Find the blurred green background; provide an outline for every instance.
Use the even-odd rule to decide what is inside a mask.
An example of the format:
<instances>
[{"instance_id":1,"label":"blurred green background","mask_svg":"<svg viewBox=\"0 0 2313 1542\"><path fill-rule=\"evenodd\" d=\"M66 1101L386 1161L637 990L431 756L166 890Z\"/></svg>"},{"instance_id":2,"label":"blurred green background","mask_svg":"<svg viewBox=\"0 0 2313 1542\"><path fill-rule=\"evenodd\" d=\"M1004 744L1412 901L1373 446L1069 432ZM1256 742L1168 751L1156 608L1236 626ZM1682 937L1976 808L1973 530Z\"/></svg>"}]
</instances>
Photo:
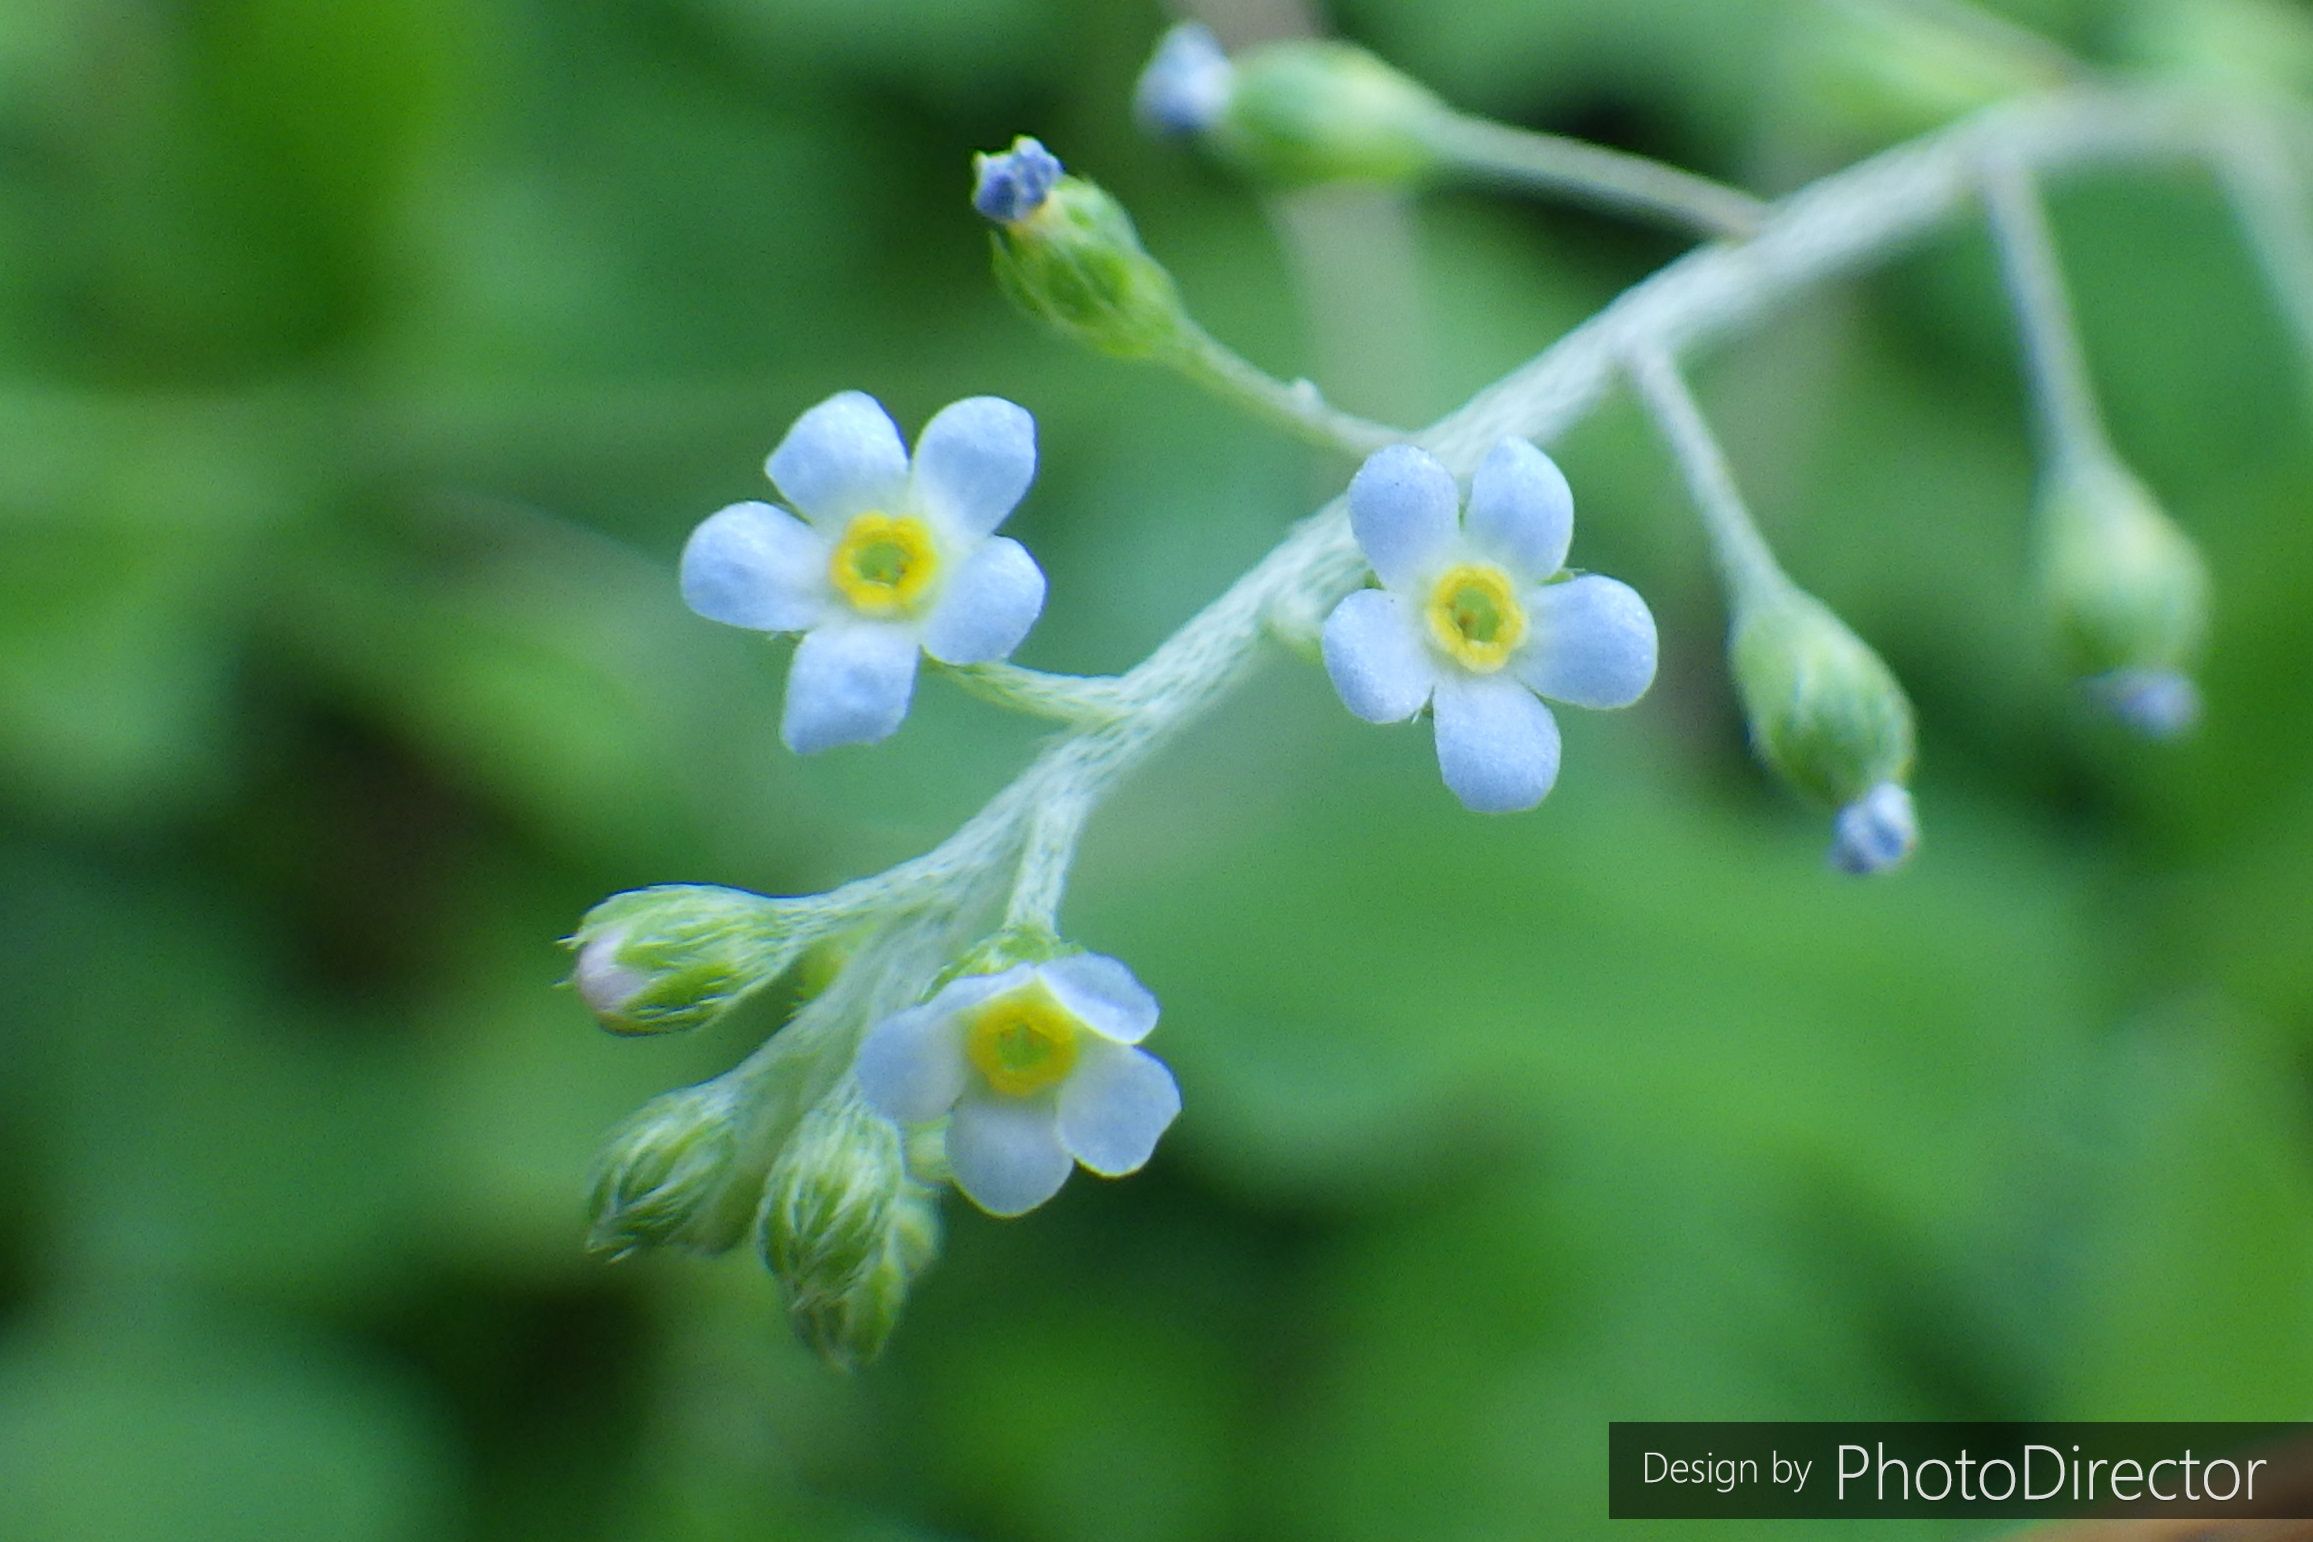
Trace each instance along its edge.
<instances>
[{"instance_id":1,"label":"blurred green background","mask_svg":"<svg viewBox=\"0 0 2313 1542\"><path fill-rule=\"evenodd\" d=\"M1315 668L1283 656L1100 816L1070 898L1075 933L1152 984L1188 1107L1148 1172L999 1224L951 1202L951 1240L883 1364L843 1380L791 1342L772 1282L749 1257L593 1262L579 1247L595 1141L642 1099L737 1059L765 1020L681 1042L612 1042L566 992L557 938L601 895L657 880L816 890L931 845L1023 762L1037 731L931 683L894 743L801 764L775 744L782 652L682 610L672 557L704 513L763 491L758 463L797 411L841 387L871 390L911 429L954 397L1002 393L1038 414L1044 468L1015 525L1054 580L1024 663L1096 671L1133 662L1348 472L1158 377L1070 352L1003 305L966 200L968 154L1029 130L1122 195L1213 331L1362 411L1428 420L1673 255L1661 237L1562 212L1446 194L1410 214L1333 198L1275 219L1247 189L1132 130L1124 105L1161 13L1063 0L199 0L6 0L0 23L0 1503L15 1541L1522 1538L1602 1532L1609 1418L2306 1417L2313 1380L2313 692L2313 455L2304 376L2206 178L2171 170L2068 180L2053 206L2117 440L2210 554L2220 601L2203 732L2173 748L2130 742L2066 694L2025 594L2026 447L2011 343L1982 232L1962 227L1703 362L1697 382L1789 567L1884 649L1921 707L1924 853L1893 882L1841 882L1822 867L1826 827L1753 770L1718 655L1722 615L1694 525L1641 422L1619 405L1558 447L1580 493L1577 560L1639 584L1663 623L1661 682L1631 713L1566 715L1566 775L1533 816L1473 819L1438 784L1425 734L1352 722ZM1778 192L1887 139L1825 75L1818 15L1802 0L1358 0L1327 18L1470 108L1633 147ZM2169 7L2048 0L2014 12L2108 55L2153 52ZM1241 37L1277 7L1218 14Z\"/></svg>"}]
</instances>

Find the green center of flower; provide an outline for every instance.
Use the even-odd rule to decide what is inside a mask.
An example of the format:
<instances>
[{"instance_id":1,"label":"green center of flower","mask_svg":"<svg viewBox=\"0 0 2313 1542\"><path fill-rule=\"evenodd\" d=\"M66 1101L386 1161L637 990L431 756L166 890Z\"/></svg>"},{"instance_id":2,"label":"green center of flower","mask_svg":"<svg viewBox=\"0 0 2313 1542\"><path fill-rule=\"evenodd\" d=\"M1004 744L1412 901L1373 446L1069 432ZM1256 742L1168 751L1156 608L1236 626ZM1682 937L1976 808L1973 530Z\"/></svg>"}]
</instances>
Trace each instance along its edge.
<instances>
[{"instance_id":1,"label":"green center of flower","mask_svg":"<svg viewBox=\"0 0 2313 1542\"><path fill-rule=\"evenodd\" d=\"M1433 585L1425 613L1434 640L1451 657L1473 672L1488 673L1500 669L1527 634L1527 618L1514 593L1510 577L1496 566L1472 563L1449 568Z\"/></svg>"},{"instance_id":2,"label":"green center of flower","mask_svg":"<svg viewBox=\"0 0 2313 1542\"><path fill-rule=\"evenodd\" d=\"M994 997L971 1012L967 1020L965 1043L967 1057L995 1092L1012 1097L1032 1096L1065 1080L1078 1058L1081 1028L1076 1018L1038 981Z\"/></svg>"},{"instance_id":3,"label":"green center of flower","mask_svg":"<svg viewBox=\"0 0 2313 1542\"><path fill-rule=\"evenodd\" d=\"M830 580L856 611L872 616L888 616L911 609L930 587L939 565L929 529L921 519L869 511L855 516L836 544L830 560Z\"/></svg>"}]
</instances>

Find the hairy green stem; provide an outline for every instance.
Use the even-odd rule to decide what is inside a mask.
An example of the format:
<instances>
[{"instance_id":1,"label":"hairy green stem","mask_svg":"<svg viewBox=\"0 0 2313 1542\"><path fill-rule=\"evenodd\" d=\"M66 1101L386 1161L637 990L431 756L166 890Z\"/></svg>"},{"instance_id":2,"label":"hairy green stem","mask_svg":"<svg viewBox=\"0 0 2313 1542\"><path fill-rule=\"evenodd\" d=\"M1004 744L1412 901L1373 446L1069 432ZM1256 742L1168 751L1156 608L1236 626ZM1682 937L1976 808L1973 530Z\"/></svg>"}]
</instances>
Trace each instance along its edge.
<instances>
[{"instance_id":1,"label":"hairy green stem","mask_svg":"<svg viewBox=\"0 0 2313 1542\"><path fill-rule=\"evenodd\" d=\"M1741 239L1753 234L1767 218L1769 205L1748 193L1648 158L1573 139L1458 113L1443 113L1428 125L1423 136L1432 151L1458 175L1548 194L1718 238Z\"/></svg>"},{"instance_id":2,"label":"hairy green stem","mask_svg":"<svg viewBox=\"0 0 2313 1542\"><path fill-rule=\"evenodd\" d=\"M2109 457L2110 451L2045 211L2029 170L2008 154L1988 154L1982 171L1985 201L2005 283L2022 339L2026 375L2045 462L2054 465Z\"/></svg>"},{"instance_id":3,"label":"hairy green stem","mask_svg":"<svg viewBox=\"0 0 2313 1542\"><path fill-rule=\"evenodd\" d=\"M1286 384L1267 374L1201 329L1191 327L1181 349L1168 355L1167 360L1195 383L1318 446L1352 456L1363 456L1387 444L1411 437L1407 431L1345 413L1327 403L1314 383L1305 379Z\"/></svg>"},{"instance_id":4,"label":"hairy green stem","mask_svg":"<svg viewBox=\"0 0 2313 1542\"><path fill-rule=\"evenodd\" d=\"M1790 586L1742 498L1723 451L1672 359L1658 348L1635 352L1630 362L1630 377L1676 462L1711 541L1714 556L1731 599L1731 609L1738 612Z\"/></svg>"},{"instance_id":5,"label":"hairy green stem","mask_svg":"<svg viewBox=\"0 0 2313 1542\"><path fill-rule=\"evenodd\" d=\"M969 665L939 666L941 672L969 693L998 706L1071 724L1094 724L1113 717L1119 709L1116 676L1079 676L1033 670L1002 661Z\"/></svg>"},{"instance_id":6,"label":"hairy green stem","mask_svg":"<svg viewBox=\"0 0 2313 1542\"><path fill-rule=\"evenodd\" d=\"M2313 200L2302 164L2293 164L2288 147L2269 122L2246 122L2219 147L2215 164L2245 236L2306 363L2313 366Z\"/></svg>"}]
</instances>

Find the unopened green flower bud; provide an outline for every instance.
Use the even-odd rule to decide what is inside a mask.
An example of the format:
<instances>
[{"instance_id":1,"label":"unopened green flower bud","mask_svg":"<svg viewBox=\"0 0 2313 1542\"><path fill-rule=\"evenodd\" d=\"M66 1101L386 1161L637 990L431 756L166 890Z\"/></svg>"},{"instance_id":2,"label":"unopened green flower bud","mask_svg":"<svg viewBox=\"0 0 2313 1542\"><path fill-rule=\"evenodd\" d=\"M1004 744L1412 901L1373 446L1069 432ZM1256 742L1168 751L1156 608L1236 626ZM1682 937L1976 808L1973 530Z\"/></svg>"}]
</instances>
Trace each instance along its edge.
<instances>
[{"instance_id":1,"label":"unopened green flower bud","mask_svg":"<svg viewBox=\"0 0 2313 1542\"><path fill-rule=\"evenodd\" d=\"M1139 359L1160 355L1183 345L1194 332L1169 273L1143 248L1129 215L1113 197L1086 179L1065 174L1039 143L1023 137L1009 153L976 156L975 206L993 223L994 270L1000 286L1020 307L1066 334L1114 356Z\"/></svg>"},{"instance_id":2,"label":"unopened green flower bud","mask_svg":"<svg viewBox=\"0 0 2313 1542\"><path fill-rule=\"evenodd\" d=\"M735 1098L720 1082L712 1081L659 1096L643 1107L610 1138L598 1160L593 1183L592 1219L588 1247L619 1258L647 1246L681 1246L708 1253L725 1252L743 1236L761 1194L740 1161Z\"/></svg>"},{"instance_id":3,"label":"unopened green flower bud","mask_svg":"<svg viewBox=\"0 0 2313 1542\"><path fill-rule=\"evenodd\" d=\"M1450 112L1428 89L1358 47L1334 41L1288 40L1252 48L1231 60L1227 91L1205 129L1206 141L1218 155L1256 176L1290 185L1338 181L1401 183L1422 177L1438 165L1433 133Z\"/></svg>"},{"instance_id":4,"label":"unopened green flower bud","mask_svg":"<svg viewBox=\"0 0 2313 1542\"><path fill-rule=\"evenodd\" d=\"M779 977L809 940L775 900L737 890L705 885L667 885L617 895L590 910L569 943L577 952L572 983L605 1029L622 1034L648 1034L694 1028L714 1019L743 996Z\"/></svg>"},{"instance_id":5,"label":"unopened green flower bud","mask_svg":"<svg viewBox=\"0 0 2313 1542\"><path fill-rule=\"evenodd\" d=\"M875 1359L896 1326L913 1280L938 1252L938 1225L935 1192L912 1177L901 1129L868 1108L848 1085L839 1088L802 1120L770 1172L757 1233L765 1261L787 1288L790 1314L797 1333L831 1362L846 1369Z\"/></svg>"},{"instance_id":6,"label":"unopened green flower bud","mask_svg":"<svg viewBox=\"0 0 2313 1542\"><path fill-rule=\"evenodd\" d=\"M1915 753L1912 710L1900 686L1876 653L1817 599L1785 584L1741 606L1730 641L1730 663L1745 708L1755 752L1793 787L1819 803L1842 808L1855 803L1883 784L1903 784Z\"/></svg>"},{"instance_id":7,"label":"unopened green flower bud","mask_svg":"<svg viewBox=\"0 0 2313 1542\"><path fill-rule=\"evenodd\" d=\"M2073 70L2062 52L2027 32L1969 7L1904 0L1816 0L1794 12L1789 35L1798 86L1812 104L1872 138L1906 138L2004 99L2060 85Z\"/></svg>"},{"instance_id":8,"label":"unopened green flower bud","mask_svg":"<svg viewBox=\"0 0 2313 1542\"><path fill-rule=\"evenodd\" d=\"M2195 715L2189 675L2205 641L2208 622L2208 575L2197 550L2136 477L2107 457L2074 457L2051 469L2037 510L2043 594L2068 668L2127 722L2158 737L2182 731Z\"/></svg>"}]
</instances>

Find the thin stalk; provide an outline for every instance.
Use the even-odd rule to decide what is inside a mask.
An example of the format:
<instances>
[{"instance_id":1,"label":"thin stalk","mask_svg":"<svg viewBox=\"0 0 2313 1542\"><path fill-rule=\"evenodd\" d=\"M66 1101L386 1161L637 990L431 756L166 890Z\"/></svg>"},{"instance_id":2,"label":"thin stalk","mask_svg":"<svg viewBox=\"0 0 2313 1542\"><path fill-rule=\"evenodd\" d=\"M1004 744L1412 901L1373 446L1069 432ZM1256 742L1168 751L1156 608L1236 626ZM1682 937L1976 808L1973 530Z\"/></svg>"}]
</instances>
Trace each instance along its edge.
<instances>
[{"instance_id":1,"label":"thin stalk","mask_svg":"<svg viewBox=\"0 0 2313 1542\"><path fill-rule=\"evenodd\" d=\"M1743 500L1723 451L1668 352L1655 348L1633 349L1628 361L1629 377L1674 458L1711 543L1714 557L1737 613L1791 586Z\"/></svg>"},{"instance_id":2,"label":"thin stalk","mask_svg":"<svg viewBox=\"0 0 2313 1542\"><path fill-rule=\"evenodd\" d=\"M1289 383L1278 381L1201 329L1192 327L1180 348L1168 358L1183 374L1213 393L1274 422L1304 439L1325 448L1356 457L1410 437L1410 432L1348 414L1330 405L1312 382L1305 379Z\"/></svg>"},{"instance_id":3,"label":"thin stalk","mask_svg":"<svg viewBox=\"0 0 2313 1542\"><path fill-rule=\"evenodd\" d=\"M1426 136L1431 150L1460 175L1556 196L1716 238L1740 240L1753 234L1767 218L1768 204L1741 190L1647 158L1577 140L1456 113L1444 113L1431 124Z\"/></svg>"},{"instance_id":4,"label":"thin stalk","mask_svg":"<svg viewBox=\"0 0 2313 1542\"><path fill-rule=\"evenodd\" d=\"M1068 724L1089 726L1111 719L1121 710L1115 676L1080 676L1040 671L1000 662L941 667L941 671L969 693L993 704Z\"/></svg>"},{"instance_id":5,"label":"thin stalk","mask_svg":"<svg viewBox=\"0 0 2313 1542\"><path fill-rule=\"evenodd\" d=\"M1987 156L1982 169L1982 188L2003 277L2021 335L2025 372L2046 463L2051 466L2110 456L2109 442L2094 394L2046 214L2028 168L2012 156Z\"/></svg>"},{"instance_id":6,"label":"thin stalk","mask_svg":"<svg viewBox=\"0 0 2313 1542\"><path fill-rule=\"evenodd\" d=\"M2289 148L2268 122L2247 121L2217 149L2215 167L2255 258L2308 364L2313 366L2313 200L2301 169L2291 164Z\"/></svg>"}]
</instances>

